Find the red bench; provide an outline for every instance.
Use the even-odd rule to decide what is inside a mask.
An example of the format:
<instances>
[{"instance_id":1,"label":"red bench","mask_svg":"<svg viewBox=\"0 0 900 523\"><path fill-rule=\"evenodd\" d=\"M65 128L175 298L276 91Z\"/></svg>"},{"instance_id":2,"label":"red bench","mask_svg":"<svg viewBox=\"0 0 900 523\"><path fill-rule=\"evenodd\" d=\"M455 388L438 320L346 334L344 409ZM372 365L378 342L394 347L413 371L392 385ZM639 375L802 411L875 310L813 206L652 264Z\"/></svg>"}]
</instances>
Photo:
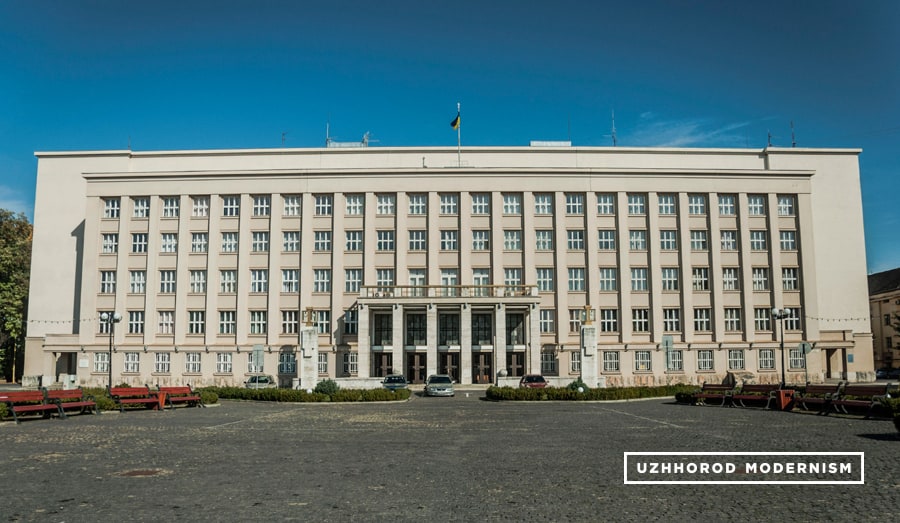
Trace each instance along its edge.
<instances>
[{"instance_id":1,"label":"red bench","mask_svg":"<svg viewBox=\"0 0 900 523\"><path fill-rule=\"evenodd\" d=\"M199 394L195 393L189 385L187 386L159 387L159 392L165 394L165 402L169 407L174 409L175 404L185 404L188 406L203 407L202 399Z\"/></svg>"},{"instance_id":2,"label":"red bench","mask_svg":"<svg viewBox=\"0 0 900 523\"><path fill-rule=\"evenodd\" d=\"M831 401L838 396L843 382L836 384L808 384L803 392L795 396L794 401L802 410L809 410L808 405L816 405L819 411L817 415L826 415L831 407Z\"/></svg>"},{"instance_id":3,"label":"red bench","mask_svg":"<svg viewBox=\"0 0 900 523\"><path fill-rule=\"evenodd\" d=\"M724 406L731 397L735 387L731 385L704 383L701 388L701 390L694 393L693 397L697 402L698 405L705 405L707 400L716 400L720 401L719 405Z\"/></svg>"},{"instance_id":4,"label":"red bench","mask_svg":"<svg viewBox=\"0 0 900 523\"><path fill-rule=\"evenodd\" d=\"M850 414L847 407L865 409L865 418L870 417L873 409L877 406L881 404L880 400L887 397L889 384L866 384L862 385L858 384L847 384L841 391L837 398L833 398L831 402L831 410L835 412L842 412L845 414Z\"/></svg>"},{"instance_id":5,"label":"red bench","mask_svg":"<svg viewBox=\"0 0 900 523\"><path fill-rule=\"evenodd\" d=\"M53 403L59 406L60 418L66 418L65 410L68 409L80 408L79 414L84 414L85 412L96 413L96 405L93 396L85 396L82 389L80 388L67 390L57 389L45 389L44 392L47 403Z\"/></svg>"},{"instance_id":6,"label":"red bench","mask_svg":"<svg viewBox=\"0 0 900 523\"><path fill-rule=\"evenodd\" d=\"M47 403L44 392L40 390L33 391L20 391L0 392L0 401L4 402L7 406L7 410L12 413L13 418L16 423L20 423L19 414L38 413L42 414L42 418L49 418L54 411L61 416L64 416L61 410L56 403Z\"/></svg>"},{"instance_id":7,"label":"red bench","mask_svg":"<svg viewBox=\"0 0 900 523\"><path fill-rule=\"evenodd\" d=\"M160 406L159 396L155 393L150 391L149 387L113 387L108 389L110 397L120 409L120 412L124 412L126 405L143 405L149 409L159 410Z\"/></svg>"},{"instance_id":8,"label":"red bench","mask_svg":"<svg viewBox=\"0 0 900 523\"><path fill-rule=\"evenodd\" d=\"M743 407L749 406L744 402L765 402L765 408L769 408L777 396L777 392L780 388L780 384L745 384L740 387L740 390L732 394L732 406L736 401Z\"/></svg>"}]
</instances>

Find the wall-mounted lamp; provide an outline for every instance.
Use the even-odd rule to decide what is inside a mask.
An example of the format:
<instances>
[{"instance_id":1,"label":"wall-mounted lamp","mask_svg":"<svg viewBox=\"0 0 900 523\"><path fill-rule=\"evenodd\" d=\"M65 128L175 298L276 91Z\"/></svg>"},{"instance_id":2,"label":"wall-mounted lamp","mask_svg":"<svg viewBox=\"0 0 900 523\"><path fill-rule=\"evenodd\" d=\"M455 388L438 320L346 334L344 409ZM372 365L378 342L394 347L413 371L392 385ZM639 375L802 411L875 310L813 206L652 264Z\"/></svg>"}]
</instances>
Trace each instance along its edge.
<instances>
[{"instance_id":1,"label":"wall-mounted lamp","mask_svg":"<svg viewBox=\"0 0 900 523\"><path fill-rule=\"evenodd\" d=\"M208 353L209 351L209 350L208 346L205 346L205 352Z\"/></svg>"},{"instance_id":2,"label":"wall-mounted lamp","mask_svg":"<svg viewBox=\"0 0 900 523\"><path fill-rule=\"evenodd\" d=\"M503 306L503 304L502 303L498 303L497 306L497 310L502 310Z\"/></svg>"},{"instance_id":3,"label":"wall-mounted lamp","mask_svg":"<svg viewBox=\"0 0 900 523\"><path fill-rule=\"evenodd\" d=\"M272 352L272 348L270 345L268 348L268 352L270 353Z\"/></svg>"},{"instance_id":4,"label":"wall-mounted lamp","mask_svg":"<svg viewBox=\"0 0 900 523\"><path fill-rule=\"evenodd\" d=\"M81 345L80 350L83 354L85 351L85 350L84 346L82 346Z\"/></svg>"},{"instance_id":5,"label":"wall-mounted lamp","mask_svg":"<svg viewBox=\"0 0 900 523\"><path fill-rule=\"evenodd\" d=\"M236 352L239 353L240 353L240 348L238 345L236 348Z\"/></svg>"},{"instance_id":6,"label":"wall-mounted lamp","mask_svg":"<svg viewBox=\"0 0 900 523\"><path fill-rule=\"evenodd\" d=\"M178 348L176 345L174 348L174 352L177 353L178 353Z\"/></svg>"},{"instance_id":7,"label":"wall-mounted lamp","mask_svg":"<svg viewBox=\"0 0 900 523\"><path fill-rule=\"evenodd\" d=\"M143 347L143 351L146 353L148 350L147 346L146 345Z\"/></svg>"},{"instance_id":8,"label":"wall-mounted lamp","mask_svg":"<svg viewBox=\"0 0 900 523\"><path fill-rule=\"evenodd\" d=\"M467 303L463 303L462 307L464 311L465 310L468 308L468 304Z\"/></svg>"}]
</instances>

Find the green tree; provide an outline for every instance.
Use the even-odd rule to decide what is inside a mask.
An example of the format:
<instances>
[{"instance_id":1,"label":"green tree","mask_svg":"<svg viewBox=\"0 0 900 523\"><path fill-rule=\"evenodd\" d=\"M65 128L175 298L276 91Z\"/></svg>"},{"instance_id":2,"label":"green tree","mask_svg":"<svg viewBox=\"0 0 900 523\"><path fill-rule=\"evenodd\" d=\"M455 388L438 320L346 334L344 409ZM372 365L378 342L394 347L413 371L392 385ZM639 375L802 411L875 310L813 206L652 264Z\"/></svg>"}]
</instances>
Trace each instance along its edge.
<instances>
[{"instance_id":1,"label":"green tree","mask_svg":"<svg viewBox=\"0 0 900 523\"><path fill-rule=\"evenodd\" d=\"M0 209L0 371L5 378L15 380L21 376L26 330L27 304L31 258L32 225L24 214Z\"/></svg>"}]
</instances>

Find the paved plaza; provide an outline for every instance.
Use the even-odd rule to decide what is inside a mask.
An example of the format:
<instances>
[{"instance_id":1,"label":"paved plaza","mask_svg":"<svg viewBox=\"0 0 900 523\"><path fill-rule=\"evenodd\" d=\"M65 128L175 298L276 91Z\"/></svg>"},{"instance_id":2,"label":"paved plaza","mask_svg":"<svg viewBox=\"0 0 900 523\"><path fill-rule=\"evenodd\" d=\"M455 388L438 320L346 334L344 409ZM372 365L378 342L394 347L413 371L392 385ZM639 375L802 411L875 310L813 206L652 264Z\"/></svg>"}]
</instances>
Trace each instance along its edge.
<instances>
[{"instance_id":1,"label":"paved plaza","mask_svg":"<svg viewBox=\"0 0 900 523\"><path fill-rule=\"evenodd\" d=\"M0 483L3 487L0 515L3 521L416 521L824 521L890 521L900 519L900 472L897 467L900 439L890 421L746 409L676 405L671 399L608 403L496 403L483 400L483 391L459 391L455 398L424 398L416 394L407 402L384 404L284 404L223 401L220 407L159 412L147 411L4 423L0 427ZM623 481L623 453L636 451L865 452L865 485L626 485Z\"/></svg>"}]
</instances>

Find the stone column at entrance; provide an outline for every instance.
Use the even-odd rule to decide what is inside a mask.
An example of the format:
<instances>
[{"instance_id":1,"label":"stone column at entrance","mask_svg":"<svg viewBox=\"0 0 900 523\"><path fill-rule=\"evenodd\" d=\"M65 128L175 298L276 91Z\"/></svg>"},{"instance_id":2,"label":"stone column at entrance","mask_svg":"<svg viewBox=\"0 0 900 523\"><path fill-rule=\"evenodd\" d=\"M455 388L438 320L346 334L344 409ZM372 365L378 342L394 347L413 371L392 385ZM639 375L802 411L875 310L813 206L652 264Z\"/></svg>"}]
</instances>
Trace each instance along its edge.
<instances>
[{"instance_id":1,"label":"stone column at entrance","mask_svg":"<svg viewBox=\"0 0 900 523\"><path fill-rule=\"evenodd\" d=\"M583 325L581 332L581 352L582 356L581 369L581 378L584 383L590 387L598 387L598 370L599 366L597 352L597 336L596 327L592 325Z\"/></svg>"},{"instance_id":2,"label":"stone column at entrance","mask_svg":"<svg viewBox=\"0 0 900 523\"><path fill-rule=\"evenodd\" d=\"M494 344L493 348L494 354L494 363L495 383L497 382L496 377L503 373L504 377L508 372L506 358L506 321L505 316L506 312L503 304L498 304L495 314L494 339Z\"/></svg>"},{"instance_id":3,"label":"stone column at entrance","mask_svg":"<svg viewBox=\"0 0 900 523\"><path fill-rule=\"evenodd\" d=\"M528 332L529 336L528 351L526 357L528 358L527 367L527 372L533 374L538 374L542 373L541 364L541 355L542 349L540 327L540 313L537 307L533 306L528 313L529 327Z\"/></svg>"},{"instance_id":4,"label":"stone column at entrance","mask_svg":"<svg viewBox=\"0 0 900 523\"><path fill-rule=\"evenodd\" d=\"M300 381L300 387L304 389L314 389L318 381L318 335L316 326L302 326L300 333L300 344L297 364L298 374Z\"/></svg>"},{"instance_id":5,"label":"stone column at entrance","mask_svg":"<svg viewBox=\"0 0 900 523\"><path fill-rule=\"evenodd\" d=\"M472 383L472 329L471 320L472 322L471 307L467 304L463 304L460 313L460 383L467 384Z\"/></svg>"},{"instance_id":6,"label":"stone column at entrance","mask_svg":"<svg viewBox=\"0 0 900 523\"><path fill-rule=\"evenodd\" d=\"M427 349L426 376L438 373L437 372L438 357L437 350L438 336L437 307L432 303L428 305L426 318L427 332L426 338L427 340Z\"/></svg>"},{"instance_id":7,"label":"stone column at entrance","mask_svg":"<svg viewBox=\"0 0 900 523\"><path fill-rule=\"evenodd\" d=\"M405 366L403 357L404 353L404 331L403 329L404 309L403 305L395 304L392 316L392 373L406 375Z\"/></svg>"}]
</instances>

